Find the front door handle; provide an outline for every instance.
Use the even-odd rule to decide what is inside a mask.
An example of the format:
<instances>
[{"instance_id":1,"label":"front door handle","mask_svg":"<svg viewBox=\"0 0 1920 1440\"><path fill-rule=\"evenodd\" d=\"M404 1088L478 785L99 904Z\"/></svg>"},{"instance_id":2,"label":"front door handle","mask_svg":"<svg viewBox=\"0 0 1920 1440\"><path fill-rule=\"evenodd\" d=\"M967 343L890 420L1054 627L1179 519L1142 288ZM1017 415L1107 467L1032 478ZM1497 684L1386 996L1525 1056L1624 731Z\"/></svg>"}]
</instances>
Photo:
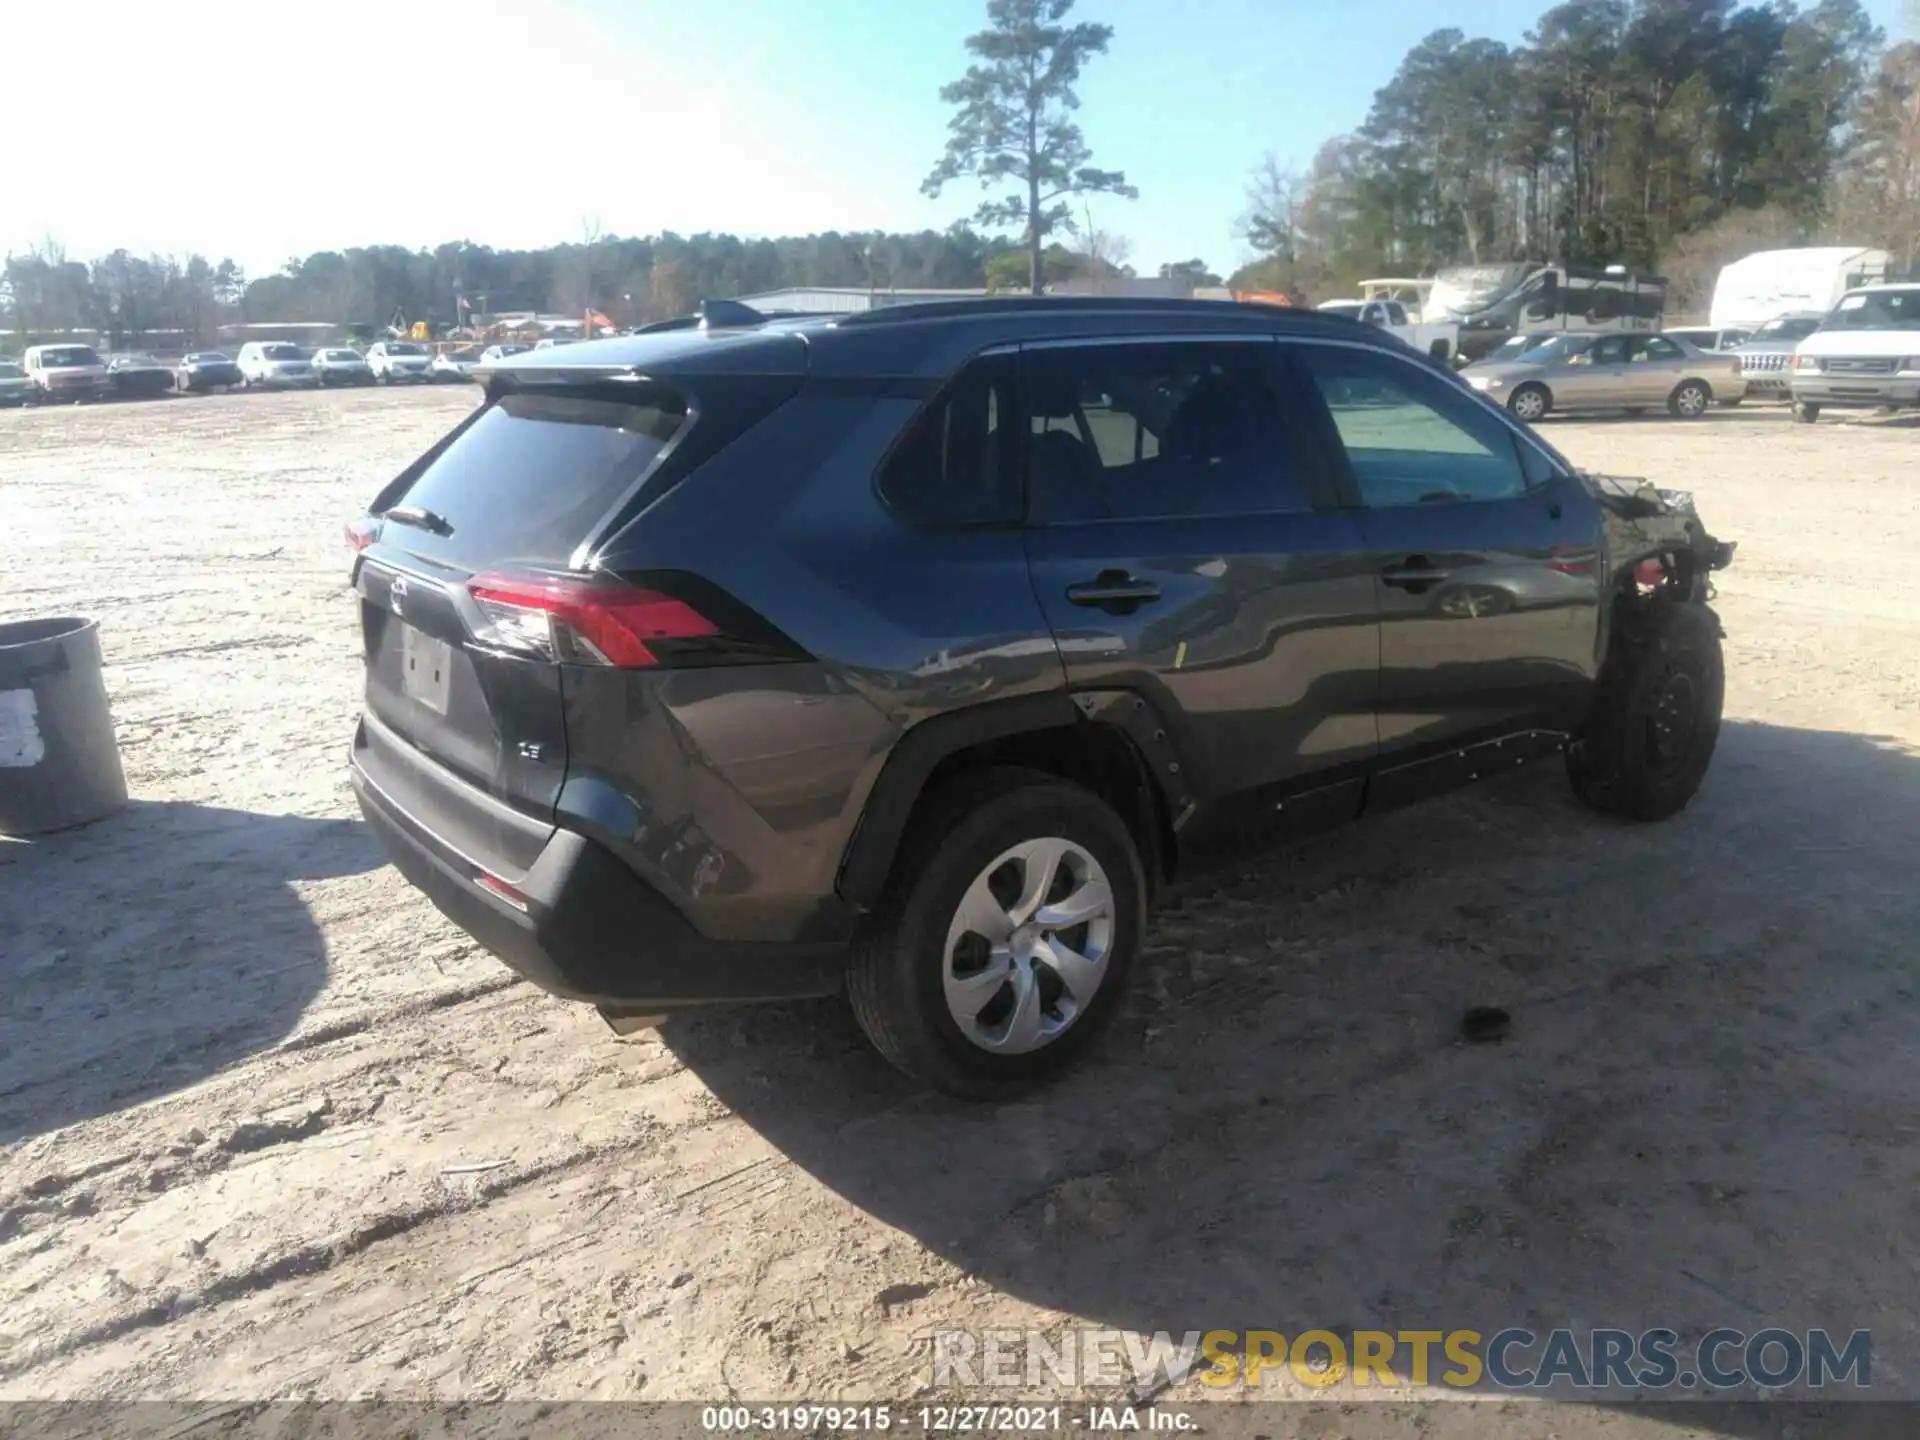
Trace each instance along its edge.
<instances>
[{"instance_id":1,"label":"front door handle","mask_svg":"<svg viewBox=\"0 0 1920 1440\"><path fill-rule=\"evenodd\" d=\"M1415 555L1398 564L1386 568L1382 573L1382 580L1386 585L1413 590L1449 579L1450 571L1432 566L1424 556Z\"/></svg>"},{"instance_id":2,"label":"front door handle","mask_svg":"<svg viewBox=\"0 0 1920 1440\"><path fill-rule=\"evenodd\" d=\"M1077 605L1106 608L1117 607L1131 608L1161 598L1161 588L1153 581L1139 579L1124 571L1104 570L1093 580L1068 585L1065 593L1070 602Z\"/></svg>"}]
</instances>

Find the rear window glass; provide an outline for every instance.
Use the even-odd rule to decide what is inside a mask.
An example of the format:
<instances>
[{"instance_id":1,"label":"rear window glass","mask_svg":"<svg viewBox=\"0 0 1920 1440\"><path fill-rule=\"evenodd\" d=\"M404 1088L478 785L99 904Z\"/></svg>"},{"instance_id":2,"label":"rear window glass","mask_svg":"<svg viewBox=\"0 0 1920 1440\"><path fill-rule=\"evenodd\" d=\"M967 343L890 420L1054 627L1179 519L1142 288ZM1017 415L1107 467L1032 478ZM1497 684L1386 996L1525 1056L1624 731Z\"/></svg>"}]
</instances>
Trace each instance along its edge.
<instances>
[{"instance_id":1,"label":"rear window glass","mask_svg":"<svg viewBox=\"0 0 1920 1440\"><path fill-rule=\"evenodd\" d=\"M446 522L446 533L390 524L383 539L415 552L472 568L508 561L563 564L596 524L649 470L686 420L685 402L669 391L657 390L628 402L564 394L510 393L491 404L394 503L429 511Z\"/></svg>"}]
</instances>

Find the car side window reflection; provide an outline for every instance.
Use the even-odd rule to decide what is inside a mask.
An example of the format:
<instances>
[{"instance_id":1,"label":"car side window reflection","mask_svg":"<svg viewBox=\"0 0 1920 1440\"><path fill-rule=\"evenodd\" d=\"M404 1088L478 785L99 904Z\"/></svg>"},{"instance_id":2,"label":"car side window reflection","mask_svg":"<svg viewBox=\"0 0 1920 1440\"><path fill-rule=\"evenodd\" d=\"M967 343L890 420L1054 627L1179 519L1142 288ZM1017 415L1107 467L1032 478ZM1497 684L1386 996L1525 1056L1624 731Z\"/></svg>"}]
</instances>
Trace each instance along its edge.
<instances>
[{"instance_id":1,"label":"car side window reflection","mask_svg":"<svg viewBox=\"0 0 1920 1440\"><path fill-rule=\"evenodd\" d=\"M1303 346L1308 371L1332 421L1363 502L1373 508L1449 502L1496 500L1522 495L1529 488L1514 435L1499 418L1438 376L1424 374L1415 363L1356 347Z\"/></svg>"}]
</instances>

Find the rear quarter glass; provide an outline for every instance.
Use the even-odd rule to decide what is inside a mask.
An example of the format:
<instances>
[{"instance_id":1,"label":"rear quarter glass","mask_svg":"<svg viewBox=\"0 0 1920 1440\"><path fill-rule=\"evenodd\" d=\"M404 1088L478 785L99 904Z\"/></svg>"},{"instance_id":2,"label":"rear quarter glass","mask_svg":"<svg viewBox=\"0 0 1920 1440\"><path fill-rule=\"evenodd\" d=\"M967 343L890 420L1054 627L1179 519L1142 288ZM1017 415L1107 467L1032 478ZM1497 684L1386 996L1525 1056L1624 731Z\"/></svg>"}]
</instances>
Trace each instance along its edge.
<instances>
[{"instance_id":1,"label":"rear quarter glass","mask_svg":"<svg viewBox=\"0 0 1920 1440\"><path fill-rule=\"evenodd\" d=\"M444 533L389 523L382 541L428 558L471 569L513 562L562 567L595 527L654 466L688 419L685 400L672 391L657 387L631 399L547 393L509 393L493 401L401 494L384 497L383 509L402 504L431 512L447 522Z\"/></svg>"}]
</instances>

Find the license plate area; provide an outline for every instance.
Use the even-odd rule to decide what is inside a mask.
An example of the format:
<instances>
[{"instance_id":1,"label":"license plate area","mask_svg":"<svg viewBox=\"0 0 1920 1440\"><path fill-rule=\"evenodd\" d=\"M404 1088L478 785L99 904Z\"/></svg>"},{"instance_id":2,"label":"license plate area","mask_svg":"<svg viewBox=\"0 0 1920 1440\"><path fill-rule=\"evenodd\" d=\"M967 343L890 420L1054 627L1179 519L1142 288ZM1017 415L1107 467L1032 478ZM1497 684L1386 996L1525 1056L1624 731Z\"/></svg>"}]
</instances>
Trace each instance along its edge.
<instances>
[{"instance_id":1,"label":"license plate area","mask_svg":"<svg viewBox=\"0 0 1920 1440\"><path fill-rule=\"evenodd\" d=\"M451 645L404 623L401 628L402 691L410 698L441 716L447 714L451 658Z\"/></svg>"}]
</instances>

